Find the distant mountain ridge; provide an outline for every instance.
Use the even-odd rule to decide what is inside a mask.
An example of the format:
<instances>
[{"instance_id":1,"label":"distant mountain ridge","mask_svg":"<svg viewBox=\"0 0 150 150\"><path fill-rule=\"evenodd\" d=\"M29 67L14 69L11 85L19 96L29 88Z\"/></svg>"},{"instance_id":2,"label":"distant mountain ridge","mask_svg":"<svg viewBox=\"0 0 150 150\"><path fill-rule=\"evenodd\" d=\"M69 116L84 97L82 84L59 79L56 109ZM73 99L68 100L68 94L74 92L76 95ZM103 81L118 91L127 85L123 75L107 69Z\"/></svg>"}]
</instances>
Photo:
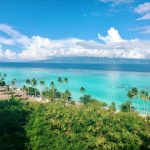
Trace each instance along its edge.
<instances>
[{"instance_id":1,"label":"distant mountain ridge","mask_svg":"<svg viewBox=\"0 0 150 150\"><path fill-rule=\"evenodd\" d=\"M54 58L42 60L34 61L31 62L38 63L79 63L94 64L150 64L150 59L131 59L115 58L108 58L92 57L54 57Z\"/></svg>"}]
</instances>

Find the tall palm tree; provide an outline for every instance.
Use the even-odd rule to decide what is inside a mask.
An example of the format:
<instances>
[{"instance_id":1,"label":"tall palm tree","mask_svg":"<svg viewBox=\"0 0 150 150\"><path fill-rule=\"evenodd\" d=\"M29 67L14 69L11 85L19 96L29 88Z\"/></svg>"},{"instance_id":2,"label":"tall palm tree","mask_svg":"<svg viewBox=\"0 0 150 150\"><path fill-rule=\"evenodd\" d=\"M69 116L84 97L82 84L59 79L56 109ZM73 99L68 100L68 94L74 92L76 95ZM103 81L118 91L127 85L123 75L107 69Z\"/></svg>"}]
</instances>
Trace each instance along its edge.
<instances>
[{"instance_id":1,"label":"tall palm tree","mask_svg":"<svg viewBox=\"0 0 150 150\"><path fill-rule=\"evenodd\" d=\"M65 83L67 84L69 82L67 77L65 77L64 80Z\"/></svg>"},{"instance_id":2,"label":"tall palm tree","mask_svg":"<svg viewBox=\"0 0 150 150\"><path fill-rule=\"evenodd\" d=\"M14 90L17 80L14 78L11 82L11 84Z\"/></svg>"},{"instance_id":3,"label":"tall palm tree","mask_svg":"<svg viewBox=\"0 0 150 150\"><path fill-rule=\"evenodd\" d=\"M5 80L5 79L2 75L0 78L0 86L5 86L6 85Z\"/></svg>"},{"instance_id":4,"label":"tall palm tree","mask_svg":"<svg viewBox=\"0 0 150 150\"><path fill-rule=\"evenodd\" d=\"M42 79L42 81L40 81L40 85L43 86L45 85L45 83Z\"/></svg>"},{"instance_id":5,"label":"tall palm tree","mask_svg":"<svg viewBox=\"0 0 150 150\"><path fill-rule=\"evenodd\" d=\"M26 83L28 86L28 97L30 93L30 87L29 87L31 83L30 79L26 79Z\"/></svg>"},{"instance_id":6,"label":"tall palm tree","mask_svg":"<svg viewBox=\"0 0 150 150\"><path fill-rule=\"evenodd\" d=\"M12 99L14 96L15 91L14 93L14 91L16 83L16 79L14 78L11 82L12 89L11 94Z\"/></svg>"},{"instance_id":7,"label":"tall palm tree","mask_svg":"<svg viewBox=\"0 0 150 150\"><path fill-rule=\"evenodd\" d=\"M55 84L54 81L51 81L50 86L52 90L53 94L52 97L52 101L54 101L54 97L55 93L54 92L55 88Z\"/></svg>"},{"instance_id":8,"label":"tall palm tree","mask_svg":"<svg viewBox=\"0 0 150 150\"><path fill-rule=\"evenodd\" d=\"M59 76L57 80L61 85L63 83L63 79L60 77Z\"/></svg>"},{"instance_id":9,"label":"tall palm tree","mask_svg":"<svg viewBox=\"0 0 150 150\"><path fill-rule=\"evenodd\" d=\"M57 81L58 81L60 85L63 84L64 81L63 80L61 77L58 77ZM62 94L64 93L61 93L61 97L62 99Z\"/></svg>"},{"instance_id":10,"label":"tall palm tree","mask_svg":"<svg viewBox=\"0 0 150 150\"><path fill-rule=\"evenodd\" d=\"M143 101L144 105L145 117L145 121L146 119L146 113L147 115L146 108L146 101L149 100L149 96L148 92L144 91L145 90L141 90L140 93L140 97Z\"/></svg>"},{"instance_id":11,"label":"tall palm tree","mask_svg":"<svg viewBox=\"0 0 150 150\"><path fill-rule=\"evenodd\" d=\"M83 87L81 87L80 90L81 93L85 93L85 88Z\"/></svg>"},{"instance_id":12,"label":"tall palm tree","mask_svg":"<svg viewBox=\"0 0 150 150\"><path fill-rule=\"evenodd\" d=\"M69 101L69 100L71 96L71 94L69 90L67 90L64 92L64 96L67 101Z\"/></svg>"},{"instance_id":13,"label":"tall palm tree","mask_svg":"<svg viewBox=\"0 0 150 150\"><path fill-rule=\"evenodd\" d=\"M54 88L55 83L53 82L55 81L51 81L50 86L52 88Z\"/></svg>"},{"instance_id":14,"label":"tall palm tree","mask_svg":"<svg viewBox=\"0 0 150 150\"><path fill-rule=\"evenodd\" d=\"M127 95L130 100L130 112L131 110L132 100L134 96L134 94L132 90L128 91Z\"/></svg>"},{"instance_id":15,"label":"tall palm tree","mask_svg":"<svg viewBox=\"0 0 150 150\"><path fill-rule=\"evenodd\" d=\"M137 108L139 113L139 109L138 98L138 89L135 87L131 89L131 91L133 94L133 98L136 98L137 104Z\"/></svg>"},{"instance_id":16,"label":"tall palm tree","mask_svg":"<svg viewBox=\"0 0 150 150\"><path fill-rule=\"evenodd\" d=\"M34 97L36 97L36 87L38 83L34 77L31 81L32 86L34 89L34 94L35 92Z\"/></svg>"},{"instance_id":17,"label":"tall palm tree","mask_svg":"<svg viewBox=\"0 0 150 150\"><path fill-rule=\"evenodd\" d=\"M43 99L42 93L43 91L43 85L44 87L45 83L42 79L40 82L41 88L41 95Z\"/></svg>"},{"instance_id":18,"label":"tall palm tree","mask_svg":"<svg viewBox=\"0 0 150 150\"><path fill-rule=\"evenodd\" d=\"M25 84L24 86L23 84L22 91L26 93L26 94L28 97L27 92L28 94L28 89Z\"/></svg>"}]
</instances>

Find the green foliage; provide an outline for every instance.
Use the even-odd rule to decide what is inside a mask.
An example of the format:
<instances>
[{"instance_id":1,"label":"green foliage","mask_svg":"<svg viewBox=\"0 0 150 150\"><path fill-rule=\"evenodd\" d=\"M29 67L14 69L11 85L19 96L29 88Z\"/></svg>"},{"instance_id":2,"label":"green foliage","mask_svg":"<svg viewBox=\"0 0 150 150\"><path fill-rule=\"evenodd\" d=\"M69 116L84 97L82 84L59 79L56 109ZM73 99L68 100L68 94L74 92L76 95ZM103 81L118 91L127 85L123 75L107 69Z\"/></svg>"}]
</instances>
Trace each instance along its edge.
<instances>
[{"instance_id":1,"label":"green foliage","mask_svg":"<svg viewBox=\"0 0 150 150\"><path fill-rule=\"evenodd\" d=\"M8 101L0 101L0 149L22 150L26 149L27 150L64 150L62 149L71 150L77 150L84 149L82 150L93 149L109 150L113 149L117 150L124 149L145 149L145 150L150 148L149 142L150 138L150 124L146 123L143 118L132 112L123 112L115 113L108 110L103 109L104 104L97 101L92 102L80 105L76 104L72 104L64 105L59 101L52 103L47 103L25 102L12 99Z\"/></svg>"},{"instance_id":2,"label":"green foliage","mask_svg":"<svg viewBox=\"0 0 150 150\"><path fill-rule=\"evenodd\" d=\"M66 101L70 101L71 99L71 94L69 90L67 90L63 93L63 97Z\"/></svg>"},{"instance_id":3,"label":"green foliage","mask_svg":"<svg viewBox=\"0 0 150 150\"><path fill-rule=\"evenodd\" d=\"M4 80L0 80L0 86L5 86L6 84Z\"/></svg>"},{"instance_id":4,"label":"green foliage","mask_svg":"<svg viewBox=\"0 0 150 150\"><path fill-rule=\"evenodd\" d=\"M115 111L116 111L116 107L115 102L112 102L110 106L109 107L110 110Z\"/></svg>"},{"instance_id":5,"label":"green foliage","mask_svg":"<svg viewBox=\"0 0 150 150\"><path fill-rule=\"evenodd\" d=\"M38 105L34 110L30 117L28 124L26 126L27 135L30 140L29 146L34 150L41 149L45 150L48 149L66 149L70 150L71 149L75 150L86 149L103 149L101 150L113 149L117 150L124 149L148 149L148 145L149 137L148 133L150 132L148 124L141 118L137 114L131 113L125 113L121 112L117 114L113 113L110 119L110 112L103 110L100 104L94 102L90 104L86 105L77 106L72 104L67 107L64 106L60 103L55 103L43 105Z\"/></svg>"},{"instance_id":6,"label":"green foliage","mask_svg":"<svg viewBox=\"0 0 150 150\"><path fill-rule=\"evenodd\" d=\"M83 104L87 104L95 101L97 100L92 99L90 95L85 95L81 97L80 98L80 102L82 102Z\"/></svg>"},{"instance_id":7,"label":"green foliage","mask_svg":"<svg viewBox=\"0 0 150 150\"><path fill-rule=\"evenodd\" d=\"M57 99L61 97L61 92L60 92L55 88L51 88L49 89L45 89L42 93L43 97L49 99L50 101L54 101L52 100Z\"/></svg>"},{"instance_id":8,"label":"green foliage","mask_svg":"<svg viewBox=\"0 0 150 150\"><path fill-rule=\"evenodd\" d=\"M5 79L7 75L5 73L3 74L0 73L0 86L5 86L6 84Z\"/></svg>"},{"instance_id":9,"label":"green foliage","mask_svg":"<svg viewBox=\"0 0 150 150\"><path fill-rule=\"evenodd\" d=\"M131 103L132 102L128 101L124 103L120 106L121 111L125 112L129 112L130 110Z\"/></svg>"},{"instance_id":10,"label":"green foliage","mask_svg":"<svg viewBox=\"0 0 150 150\"><path fill-rule=\"evenodd\" d=\"M3 150L16 150L25 149L25 143L29 142L28 141L28 137L27 139L26 134L24 127L26 123L27 119L26 118L29 112L30 111L26 111L23 107L24 107L24 105L21 101L17 101L13 99L12 99L8 101L0 101L0 149Z\"/></svg>"},{"instance_id":11,"label":"green foliage","mask_svg":"<svg viewBox=\"0 0 150 150\"><path fill-rule=\"evenodd\" d=\"M35 94L36 91L36 96L39 96L40 94L39 90L37 88L29 87L29 94L30 96L34 96Z\"/></svg>"}]
</instances>

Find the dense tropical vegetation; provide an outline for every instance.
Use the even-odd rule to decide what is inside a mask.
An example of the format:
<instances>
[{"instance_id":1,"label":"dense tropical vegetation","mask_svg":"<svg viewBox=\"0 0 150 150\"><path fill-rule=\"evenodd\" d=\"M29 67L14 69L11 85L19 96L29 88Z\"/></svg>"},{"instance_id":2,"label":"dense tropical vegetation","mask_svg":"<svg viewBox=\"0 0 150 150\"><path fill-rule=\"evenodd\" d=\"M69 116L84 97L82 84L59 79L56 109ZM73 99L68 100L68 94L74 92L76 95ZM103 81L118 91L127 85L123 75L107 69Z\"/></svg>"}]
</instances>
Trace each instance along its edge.
<instances>
[{"instance_id":1,"label":"dense tropical vegetation","mask_svg":"<svg viewBox=\"0 0 150 150\"><path fill-rule=\"evenodd\" d=\"M80 105L77 105L73 103L69 103L66 105L59 101L48 103L41 103L24 101L13 99L6 101L0 101L0 149L5 150L7 149L12 150L28 149L29 150L33 149L34 150L60 150L66 149L70 150L91 149L99 149L106 150L113 149L118 150L125 149L129 150L134 149L141 149L145 150L150 149L150 123L146 121L136 113L132 112L123 112L115 113L114 109L110 109L106 110L104 108L104 104L99 102L95 101Z\"/></svg>"},{"instance_id":2,"label":"dense tropical vegetation","mask_svg":"<svg viewBox=\"0 0 150 150\"><path fill-rule=\"evenodd\" d=\"M149 118L139 116L132 104L135 100L139 106L139 99L143 100L144 110L146 116L148 107L145 102L150 99L148 92L134 88L131 89L127 94L129 100L120 106L120 111L116 112L116 106L114 102L109 105L103 102L98 101L87 94L86 90L83 86L79 90L81 93L80 101L78 103L73 101L71 92L67 89L64 91L59 91L56 87L55 83L58 82L61 86L69 82L68 78L58 77L57 82L51 81L47 87L44 81L38 81L35 79L27 79L22 89L29 98L34 96L35 101L27 101L17 98L13 95L10 100L0 101L0 150L46 150L78 150L83 149L87 150L91 149L110 150L146 150L150 149L150 123ZM7 85L11 90L9 91L15 91L17 80L13 79L10 86L5 82L6 74L0 74L0 84L1 88L2 87ZM42 98L42 103L36 102L37 97Z\"/></svg>"}]
</instances>

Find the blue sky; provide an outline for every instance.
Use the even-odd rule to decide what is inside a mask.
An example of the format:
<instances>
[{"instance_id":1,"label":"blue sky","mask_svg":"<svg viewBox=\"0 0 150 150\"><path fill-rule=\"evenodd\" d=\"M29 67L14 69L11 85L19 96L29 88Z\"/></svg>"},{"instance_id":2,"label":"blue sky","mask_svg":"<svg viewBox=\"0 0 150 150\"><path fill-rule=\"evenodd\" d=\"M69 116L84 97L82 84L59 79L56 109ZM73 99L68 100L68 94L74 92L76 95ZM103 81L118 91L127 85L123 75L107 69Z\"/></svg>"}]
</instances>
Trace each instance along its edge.
<instances>
[{"instance_id":1,"label":"blue sky","mask_svg":"<svg viewBox=\"0 0 150 150\"><path fill-rule=\"evenodd\" d=\"M149 50L147 49L148 45L145 47L142 45L149 44L150 38L150 2L147 0L12 0L1 0L0 3L0 43L1 51L0 56L0 60L5 60L14 58L16 60L19 56L21 60L26 60L28 56L20 56L33 52L34 57L28 59L43 59L49 58L62 53L60 56L65 56L65 49L66 47L66 55L69 56L76 55L74 56L82 55L87 52L87 56L107 57L107 52L109 58L109 50L112 57L121 57L122 53L128 56L123 56L123 58L149 58L150 54ZM138 50L133 52L129 52L132 47L124 47L128 43L134 44L141 48L142 53ZM39 52L47 53L47 55L37 56ZM118 45L123 49L116 53ZM19 36L15 34L9 34L16 31ZM18 39L24 39L29 42L21 41ZM113 53L111 49L109 46L113 46ZM35 49L35 44L39 45ZM148 56L144 56L145 51ZM111 31L110 35L106 32ZM101 52L106 54L101 55ZM73 50L71 49L77 49L77 51ZM42 50L46 48L46 51ZM109 38L114 38L113 40Z\"/></svg>"}]
</instances>

